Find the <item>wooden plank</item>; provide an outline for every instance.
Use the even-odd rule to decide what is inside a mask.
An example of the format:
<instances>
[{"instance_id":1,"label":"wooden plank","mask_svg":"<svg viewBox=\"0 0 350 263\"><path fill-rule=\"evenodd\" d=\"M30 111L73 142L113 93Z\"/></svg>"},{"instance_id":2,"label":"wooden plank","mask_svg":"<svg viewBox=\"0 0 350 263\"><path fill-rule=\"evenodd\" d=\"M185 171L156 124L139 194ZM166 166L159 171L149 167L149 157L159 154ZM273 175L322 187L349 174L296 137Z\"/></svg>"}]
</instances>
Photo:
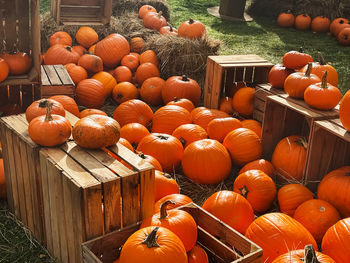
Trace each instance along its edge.
<instances>
[{"instance_id":1,"label":"wooden plank","mask_svg":"<svg viewBox=\"0 0 350 263\"><path fill-rule=\"evenodd\" d=\"M56 70L57 74L61 81L63 85L70 85L75 86L75 85L67 71L63 65L54 65L54 69Z\"/></svg>"},{"instance_id":2,"label":"wooden plank","mask_svg":"<svg viewBox=\"0 0 350 263\"><path fill-rule=\"evenodd\" d=\"M51 85L51 84L44 68L42 64L41 69L41 85L46 86Z\"/></svg>"},{"instance_id":3,"label":"wooden plank","mask_svg":"<svg viewBox=\"0 0 350 263\"><path fill-rule=\"evenodd\" d=\"M104 1L98 0L66 0L61 0L61 5L76 5L81 6L79 5L94 6L101 6L103 2Z\"/></svg>"},{"instance_id":4,"label":"wooden plank","mask_svg":"<svg viewBox=\"0 0 350 263\"><path fill-rule=\"evenodd\" d=\"M212 108L216 109L219 107L219 103L221 91L222 75L223 70L221 66L219 64L215 64L214 67L213 86L212 85L211 101L210 108Z\"/></svg>"},{"instance_id":5,"label":"wooden plank","mask_svg":"<svg viewBox=\"0 0 350 263\"><path fill-rule=\"evenodd\" d=\"M6 4L2 7L5 11L5 17L6 15L5 21L5 25L6 45L6 50L9 51L15 51L15 49L17 42L17 35L18 37L16 26L16 21L17 17L16 10L16 1L5 1Z\"/></svg>"},{"instance_id":6,"label":"wooden plank","mask_svg":"<svg viewBox=\"0 0 350 263\"><path fill-rule=\"evenodd\" d=\"M60 79L57 74L53 65L43 65L43 67L46 73L51 84L51 85L55 86L53 85L61 86L62 84L61 80Z\"/></svg>"},{"instance_id":7,"label":"wooden plank","mask_svg":"<svg viewBox=\"0 0 350 263\"><path fill-rule=\"evenodd\" d=\"M61 6L61 17L63 18L66 16L73 16L77 18L82 17L97 17L101 18L101 14L102 10L101 7L96 7L76 6Z\"/></svg>"},{"instance_id":8,"label":"wooden plank","mask_svg":"<svg viewBox=\"0 0 350 263\"><path fill-rule=\"evenodd\" d=\"M38 0L31 0L30 4L31 6L31 45L32 53L33 67L31 72L30 73L30 80L38 84L40 84L40 78L41 72L40 68L41 64L41 46L40 25L40 1Z\"/></svg>"},{"instance_id":9,"label":"wooden plank","mask_svg":"<svg viewBox=\"0 0 350 263\"><path fill-rule=\"evenodd\" d=\"M257 67L255 68L263 67L261 68L271 67L274 65L268 62L247 62L249 61L243 62L245 61L241 62L241 60L238 64L238 62L229 63L225 64L221 63L220 64L224 69L228 68L237 67L237 68L242 67Z\"/></svg>"},{"instance_id":10,"label":"wooden plank","mask_svg":"<svg viewBox=\"0 0 350 263\"><path fill-rule=\"evenodd\" d=\"M138 199L139 191L139 178L138 173L134 175L130 175L126 177L121 177L122 201L122 227L124 227L135 223L141 220L140 206L139 197Z\"/></svg>"},{"instance_id":11,"label":"wooden plank","mask_svg":"<svg viewBox=\"0 0 350 263\"><path fill-rule=\"evenodd\" d=\"M214 64L213 60L208 57L207 59L206 68L206 72L204 90L204 106L206 107L210 107L211 103L211 97L213 86L214 68Z\"/></svg>"},{"instance_id":12,"label":"wooden plank","mask_svg":"<svg viewBox=\"0 0 350 263\"><path fill-rule=\"evenodd\" d=\"M253 54L248 54L244 55L227 55L211 56L207 56L211 59L217 63L222 63L220 64L228 63L232 63L232 61L242 62L250 62L254 61L261 62L266 62L268 61L264 59L257 55Z\"/></svg>"},{"instance_id":13,"label":"wooden plank","mask_svg":"<svg viewBox=\"0 0 350 263\"><path fill-rule=\"evenodd\" d=\"M20 85L15 85L17 86L11 86L9 90L9 102L15 104L19 104L20 106Z\"/></svg>"},{"instance_id":14,"label":"wooden plank","mask_svg":"<svg viewBox=\"0 0 350 263\"><path fill-rule=\"evenodd\" d=\"M110 23L110 19L112 14L113 7L112 2L112 0L105 0L103 12L103 16L102 21L103 24L107 24Z\"/></svg>"},{"instance_id":15,"label":"wooden plank","mask_svg":"<svg viewBox=\"0 0 350 263\"><path fill-rule=\"evenodd\" d=\"M33 85L22 85L21 88L21 105L23 109L26 109L34 100L34 89Z\"/></svg>"},{"instance_id":16,"label":"wooden plank","mask_svg":"<svg viewBox=\"0 0 350 263\"><path fill-rule=\"evenodd\" d=\"M269 64L271 65L266 65L265 67L257 66L254 67L255 69L253 82L256 83L267 83L268 81L268 75L273 65Z\"/></svg>"},{"instance_id":17,"label":"wooden plank","mask_svg":"<svg viewBox=\"0 0 350 263\"><path fill-rule=\"evenodd\" d=\"M30 34L29 21L29 1L24 1L16 0L16 10L18 21L18 42L17 49L23 52L29 53L30 49L30 37L29 32Z\"/></svg>"},{"instance_id":18,"label":"wooden plank","mask_svg":"<svg viewBox=\"0 0 350 263\"><path fill-rule=\"evenodd\" d=\"M340 123L340 119L333 119L330 121L318 121L317 124L318 125L325 129L329 132L339 137L348 142L350 142L350 132L349 132L343 127L341 121Z\"/></svg>"},{"instance_id":19,"label":"wooden plank","mask_svg":"<svg viewBox=\"0 0 350 263\"><path fill-rule=\"evenodd\" d=\"M253 104L254 106L254 110L256 110L264 112L265 110L265 102L267 101L256 98L254 98Z\"/></svg>"}]
</instances>

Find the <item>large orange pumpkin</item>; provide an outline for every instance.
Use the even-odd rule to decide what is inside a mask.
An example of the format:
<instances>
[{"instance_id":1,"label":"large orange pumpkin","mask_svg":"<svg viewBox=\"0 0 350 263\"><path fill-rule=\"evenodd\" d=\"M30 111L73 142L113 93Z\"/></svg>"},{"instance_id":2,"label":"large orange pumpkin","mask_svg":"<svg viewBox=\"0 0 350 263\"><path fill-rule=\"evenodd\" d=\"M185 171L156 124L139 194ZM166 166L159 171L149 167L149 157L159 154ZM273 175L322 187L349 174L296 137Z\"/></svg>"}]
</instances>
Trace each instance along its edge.
<instances>
[{"instance_id":1,"label":"large orange pumpkin","mask_svg":"<svg viewBox=\"0 0 350 263\"><path fill-rule=\"evenodd\" d=\"M247 163L260 158L262 151L262 147L260 142L260 138L256 134L256 133L248 129L244 128L239 128L232 131L224 138L223 145L227 148L230 153L233 162L236 164L241 166Z\"/></svg>"},{"instance_id":2,"label":"large orange pumpkin","mask_svg":"<svg viewBox=\"0 0 350 263\"><path fill-rule=\"evenodd\" d=\"M153 118L153 112L152 110L147 104L140 100L136 99L132 99L132 100L127 101L120 104L116 109L113 114L113 118L117 120L122 127L126 124L136 122L141 124L147 127L149 126Z\"/></svg>"},{"instance_id":3,"label":"large orange pumpkin","mask_svg":"<svg viewBox=\"0 0 350 263\"><path fill-rule=\"evenodd\" d=\"M273 153L272 158L272 163L276 170L277 174L286 179L293 179L299 181L303 178L303 174L306 160L306 153L307 143L304 137L293 135L282 139L277 145Z\"/></svg>"},{"instance_id":4,"label":"large orange pumpkin","mask_svg":"<svg viewBox=\"0 0 350 263\"><path fill-rule=\"evenodd\" d=\"M280 188L278 192L278 201L280 209L280 211L292 217L293 217L295 211L299 205L308 200L313 199L313 194L308 188L303 185L299 184L287 184Z\"/></svg>"},{"instance_id":5,"label":"large orange pumpkin","mask_svg":"<svg viewBox=\"0 0 350 263\"><path fill-rule=\"evenodd\" d=\"M281 27L285 27L285 28L289 27L293 27L294 26L295 18L293 14L289 11L288 12L284 12L280 13L277 19L277 24Z\"/></svg>"},{"instance_id":6,"label":"large orange pumpkin","mask_svg":"<svg viewBox=\"0 0 350 263\"><path fill-rule=\"evenodd\" d=\"M289 69L284 66L281 64L277 64L273 66L269 72L268 79L269 83L274 87L279 89L283 89L285 80L290 74L294 72L294 70L293 69Z\"/></svg>"},{"instance_id":7,"label":"large orange pumpkin","mask_svg":"<svg viewBox=\"0 0 350 263\"><path fill-rule=\"evenodd\" d=\"M311 21L312 21L311 17L307 14L299 14L295 19L295 25L296 29L301 30L306 30L310 29Z\"/></svg>"},{"instance_id":8,"label":"large orange pumpkin","mask_svg":"<svg viewBox=\"0 0 350 263\"><path fill-rule=\"evenodd\" d=\"M126 82L131 82L132 80L132 73L130 69L128 67L124 66L118 66L111 74L115 77L118 83L121 82L128 81Z\"/></svg>"},{"instance_id":9,"label":"large orange pumpkin","mask_svg":"<svg viewBox=\"0 0 350 263\"><path fill-rule=\"evenodd\" d=\"M312 56L306 53L305 54L301 48L299 51L290 51L284 54L283 59L282 57L283 64L286 68L293 69L299 69L301 68L310 62L313 62L313 60Z\"/></svg>"},{"instance_id":10,"label":"large orange pumpkin","mask_svg":"<svg viewBox=\"0 0 350 263\"><path fill-rule=\"evenodd\" d=\"M317 195L319 199L327 201L331 204L340 212L343 217L350 217L350 194L349 196L350 188L350 166L345 166L332 171L325 176L321 181L318 187Z\"/></svg>"},{"instance_id":11,"label":"large orange pumpkin","mask_svg":"<svg viewBox=\"0 0 350 263\"><path fill-rule=\"evenodd\" d=\"M86 69L89 75L97 73L103 70L103 64L102 59L98 56L90 54L85 54L81 56L78 61L78 65L81 66Z\"/></svg>"},{"instance_id":12,"label":"large orange pumpkin","mask_svg":"<svg viewBox=\"0 0 350 263\"><path fill-rule=\"evenodd\" d=\"M69 46L58 45L54 45L47 50L44 56L44 64L47 65L55 65L60 64L65 65L69 63L72 63L77 64L80 57L79 53L73 51L71 47Z\"/></svg>"},{"instance_id":13,"label":"large orange pumpkin","mask_svg":"<svg viewBox=\"0 0 350 263\"><path fill-rule=\"evenodd\" d=\"M230 116L226 113L215 109L208 109L204 107L200 109L198 108L193 110L191 113L192 122L200 126L206 130L207 130L207 127L210 122L211 121L216 118L225 118Z\"/></svg>"},{"instance_id":14,"label":"large orange pumpkin","mask_svg":"<svg viewBox=\"0 0 350 263\"><path fill-rule=\"evenodd\" d=\"M333 259L338 263L346 263L350 262L350 219L349 217L341 220L328 229L323 238L321 248L322 246L322 251Z\"/></svg>"},{"instance_id":15,"label":"large orange pumpkin","mask_svg":"<svg viewBox=\"0 0 350 263\"><path fill-rule=\"evenodd\" d=\"M32 65L32 60L30 56L26 53L22 52L17 52L13 53L1 53L0 58L4 59L7 64L9 68L9 75L21 75L27 73L31 69Z\"/></svg>"},{"instance_id":16,"label":"large orange pumpkin","mask_svg":"<svg viewBox=\"0 0 350 263\"><path fill-rule=\"evenodd\" d=\"M228 117L226 118L217 118L210 121L207 127L207 131L209 138L214 139L222 143L227 134L235 129L239 128L243 128L241 122L237 119L232 117Z\"/></svg>"},{"instance_id":17,"label":"large orange pumpkin","mask_svg":"<svg viewBox=\"0 0 350 263\"><path fill-rule=\"evenodd\" d=\"M107 116L107 115L104 111L97 109L85 109L81 111L79 115L79 118L83 118L91 115L95 115L94 114Z\"/></svg>"},{"instance_id":18,"label":"large orange pumpkin","mask_svg":"<svg viewBox=\"0 0 350 263\"><path fill-rule=\"evenodd\" d=\"M163 168L165 172L171 173L175 171L179 168L181 160L183 156L183 147L181 143L178 139L171 135L158 133L151 133L143 138L138 145L137 150L152 156L158 160Z\"/></svg>"},{"instance_id":19,"label":"large orange pumpkin","mask_svg":"<svg viewBox=\"0 0 350 263\"><path fill-rule=\"evenodd\" d=\"M159 13L151 11L146 13L142 20L143 20L143 25L147 28L148 28L160 31L159 30L160 28L167 25L167 21L166 20L162 15L162 11L158 12Z\"/></svg>"},{"instance_id":20,"label":"large orange pumpkin","mask_svg":"<svg viewBox=\"0 0 350 263\"><path fill-rule=\"evenodd\" d=\"M312 19L311 26L311 30L314 32L321 33L328 32L331 23L330 19L324 16L317 16Z\"/></svg>"},{"instance_id":21,"label":"large orange pumpkin","mask_svg":"<svg viewBox=\"0 0 350 263\"><path fill-rule=\"evenodd\" d=\"M262 261L269 263L273 261L276 257L285 253L292 249L302 249L306 245L311 244L317 251L317 244L313 237L304 226L294 219L282 213L268 213L257 218L248 228L245 234L245 236L258 245L263 249L263 257Z\"/></svg>"},{"instance_id":22,"label":"large orange pumpkin","mask_svg":"<svg viewBox=\"0 0 350 263\"><path fill-rule=\"evenodd\" d=\"M347 131L350 131L350 90L346 92L342 99L340 103L339 112L339 117L342 124Z\"/></svg>"},{"instance_id":23,"label":"large orange pumpkin","mask_svg":"<svg viewBox=\"0 0 350 263\"><path fill-rule=\"evenodd\" d=\"M336 208L329 203L323 200L319 199L312 199L307 201L306 201L299 206L296 210L293 217L295 219L303 225L312 234L315 239L317 243L321 243L323 237L326 231L334 224L342 218Z\"/></svg>"},{"instance_id":24,"label":"large orange pumpkin","mask_svg":"<svg viewBox=\"0 0 350 263\"><path fill-rule=\"evenodd\" d=\"M137 69L135 73L135 77L138 84L141 86L146 79L153 77L160 77L160 73L158 67L153 64L154 63L147 62L142 64L137 68Z\"/></svg>"},{"instance_id":25,"label":"large orange pumpkin","mask_svg":"<svg viewBox=\"0 0 350 263\"><path fill-rule=\"evenodd\" d=\"M96 108L98 109L102 107L104 103L105 99L105 90L102 83L99 81L95 79L86 79L79 82L76 88L76 100L78 104L84 106L88 108Z\"/></svg>"},{"instance_id":26,"label":"large orange pumpkin","mask_svg":"<svg viewBox=\"0 0 350 263\"><path fill-rule=\"evenodd\" d=\"M248 200L252 207L254 211L261 213L264 212L270 208L275 198L277 190L274 181L268 175L263 172L259 170L250 170L240 174L234 181L233 191L240 194Z\"/></svg>"},{"instance_id":27,"label":"large orange pumpkin","mask_svg":"<svg viewBox=\"0 0 350 263\"><path fill-rule=\"evenodd\" d=\"M190 144L195 141L208 138L207 132L200 126L195 124L183 124L178 127L173 131L172 135L180 140L184 147L185 148Z\"/></svg>"},{"instance_id":28,"label":"large orange pumpkin","mask_svg":"<svg viewBox=\"0 0 350 263\"><path fill-rule=\"evenodd\" d=\"M254 213L252 208L250 204L244 197L237 193L232 191L228 191L224 190L215 193L208 198L204 203L202 207L204 209L218 218L239 232L243 234L245 233L249 225L253 222L254 218ZM206 230L210 233L210 225L208 225Z\"/></svg>"},{"instance_id":29,"label":"large orange pumpkin","mask_svg":"<svg viewBox=\"0 0 350 263\"><path fill-rule=\"evenodd\" d=\"M151 50L147 50L140 54L140 64L146 63L148 62L153 64L158 67L159 65L159 61L157 56L155 52L156 51Z\"/></svg>"},{"instance_id":30,"label":"large orange pumpkin","mask_svg":"<svg viewBox=\"0 0 350 263\"><path fill-rule=\"evenodd\" d=\"M191 112L194 108L194 107L193 103L189 100L185 98L181 98L181 99L175 97L173 100L166 104L169 105L174 105L179 106L184 108L189 112Z\"/></svg>"},{"instance_id":31,"label":"large orange pumpkin","mask_svg":"<svg viewBox=\"0 0 350 263\"><path fill-rule=\"evenodd\" d=\"M50 46L53 46L57 44L66 45L71 46L72 44L72 39L70 35L67 32L63 31L58 31L56 32L50 36L49 42Z\"/></svg>"},{"instance_id":32,"label":"large orange pumpkin","mask_svg":"<svg viewBox=\"0 0 350 263\"><path fill-rule=\"evenodd\" d=\"M143 18L147 13L153 11L151 12L156 12L156 10L153 6L149 5L142 5L139 9L138 14L139 18L143 19Z\"/></svg>"},{"instance_id":33,"label":"large orange pumpkin","mask_svg":"<svg viewBox=\"0 0 350 263\"><path fill-rule=\"evenodd\" d=\"M241 120L242 127L245 128L249 129L255 132L258 136L260 139L262 136L262 128L261 124L257 121L252 119Z\"/></svg>"},{"instance_id":34,"label":"large orange pumpkin","mask_svg":"<svg viewBox=\"0 0 350 263\"><path fill-rule=\"evenodd\" d=\"M209 139L203 139L194 142L188 145L184 151L182 159L182 168L184 173L186 177L197 183L204 184L211 184L218 183L226 178L229 174L231 170L231 161L230 156L228 152L224 146L219 142L215 140Z\"/></svg>"},{"instance_id":35,"label":"large orange pumpkin","mask_svg":"<svg viewBox=\"0 0 350 263\"><path fill-rule=\"evenodd\" d=\"M34 101L27 109L25 115L27 121L29 124L33 118L43 115L46 115L47 111L47 108L48 104L52 104L51 105L50 113L53 114L60 115L64 117L65 117L65 110L62 104L59 102L52 99L39 99L41 100Z\"/></svg>"},{"instance_id":36,"label":"large orange pumpkin","mask_svg":"<svg viewBox=\"0 0 350 263\"><path fill-rule=\"evenodd\" d=\"M190 19L187 21L185 21L179 26L178 31L178 36L192 39L201 38L206 33L206 29L203 23L197 20Z\"/></svg>"}]
</instances>

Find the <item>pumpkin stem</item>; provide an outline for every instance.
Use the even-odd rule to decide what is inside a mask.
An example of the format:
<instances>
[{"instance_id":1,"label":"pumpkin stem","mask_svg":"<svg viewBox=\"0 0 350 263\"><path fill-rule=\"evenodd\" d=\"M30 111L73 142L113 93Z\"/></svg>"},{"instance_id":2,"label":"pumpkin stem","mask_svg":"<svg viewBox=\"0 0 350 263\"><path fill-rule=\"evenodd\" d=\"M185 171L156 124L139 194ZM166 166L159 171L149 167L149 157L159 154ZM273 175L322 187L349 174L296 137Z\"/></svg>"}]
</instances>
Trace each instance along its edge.
<instances>
[{"instance_id":1,"label":"pumpkin stem","mask_svg":"<svg viewBox=\"0 0 350 263\"><path fill-rule=\"evenodd\" d=\"M169 31L172 32L173 32L173 28L170 24L169 26Z\"/></svg>"},{"instance_id":2,"label":"pumpkin stem","mask_svg":"<svg viewBox=\"0 0 350 263\"><path fill-rule=\"evenodd\" d=\"M321 88L326 89L328 88L327 83L327 71L323 71L321 86Z\"/></svg>"},{"instance_id":3,"label":"pumpkin stem","mask_svg":"<svg viewBox=\"0 0 350 263\"><path fill-rule=\"evenodd\" d=\"M184 147L186 143L186 140L182 137L180 137L179 141L181 142Z\"/></svg>"},{"instance_id":4,"label":"pumpkin stem","mask_svg":"<svg viewBox=\"0 0 350 263\"><path fill-rule=\"evenodd\" d=\"M320 263L317 259L316 253L312 245L310 244L305 246L304 257L304 263Z\"/></svg>"},{"instance_id":5,"label":"pumpkin stem","mask_svg":"<svg viewBox=\"0 0 350 263\"><path fill-rule=\"evenodd\" d=\"M295 141L298 145L302 146L306 149L307 149L308 143L305 137L301 137L299 138Z\"/></svg>"},{"instance_id":6,"label":"pumpkin stem","mask_svg":"<svg viewBox=\"0 0 350 263\"><path fill-rule=\"evenodd\" d=\"M116 97L118 98L116 99L122 99L123 97L123 95L119 93Z\"/></svg>"},{"instance_id":7,"label":"pumpkin stem","mask_svg":"<svg viewBox=\"0 0 350 263\"><path fill-rule=\"evenodd\" d=\"M146 157L144 153L140 152L138 154L140 158L145 159L146 159Z\"/></svg>"},{"instance_id":8,"label":"pumpkin stem","mask_svg":"<svg viewBox=\"0 0 350 263\"><path fill-rule=\"evenodd\" d=\"M157 137L162 140L166 140L169 138L163 135L158 135Z\"/></svg>"},{"instance_id":9,"label":"pumpkin stem","mask_svg":"<svg viewBox=\"0 0 350 263\"><path fill-rule=\"evenodd\" d=\"M339 24L344 24L345 22L342 18L339 22Z\"/></svg>"},{"instance_id":10,"label":"pumpkin stem","mask_svg":"<svg viewBox=\"0 0 350 263\"><path fill-rule=\"evenodd\" d=\"M170 203L171 204L175 205L176 203L176 202L172 200L168 200L166 201L161 204L160 211L160 220L164 219L168 217L167 211L167 207Z\"/></svg>"},{"instance_id":11,"label":"pumpkin stem","mask_svg":"<svg viewBox=\"0 0 350 263\"><path fill-rule=\"evenodd\" d=\"M310 77L311 72L312 68L312 62L309 62L307 68L306 73L305 71L305 76L308 77Z\"/></svg>"},{"instance_id":12,"label":"pumpkin stem","mask_svg":"<svg viewBox=\"0 0 350 263\"><path fill-rule=\"evenodd\" d=\"M174 97L173 101L176 102L178 102L180 99L178 97Z\"/></svg>"},{"instance_id":13,"label":"pumpkin stem","mask_svg":"<svg viewBox=\"0 0 350 263\"><path fill-rule=\"evenodd\" d=\"M53 119L52 114L51 116L52 108L53 104L51 102L47 102L46 109L45 123L46 122L54 120Z\"/></svg>"},{"instance_id":14,"label":"pumpkin stem","mask_svg":"<svg viewBox=\"0 0 350 263\"><path fill-rule=\"evenodd\" d=\"M49 102L47 99L41 99L39 102L38 106L41 108L46 108Z\"/></svg>"},{"instance_id":15,"label":"pumpkin stem","mask_svg":"<svg viewBox=\"0 0 350 263\"><path fill-rule=\"evenodd\" d=\"M161 18L163 12L161 11L159 11L158 14L158 18Z\"/></svg>"},{"instance_id":16,"label":"pumpkin stem","mask_svg":"<svg viewBox=\"0 0 350 263\"><path fill-rule=\"evenodd\" d=\"M318 56L319 64L322 65L326 65L326 63L323 56L321 52L318 52Z\"/></svg>"},{"instance_id":17,"label":"pumpkin stem","mask_svg":"<svg viewBox=\"0 0 350 263\"><path fill-rule=\"evenodd\" d=\"M303 47L300 47L299 50L300 53L304 53Z\"/></svg>"},{"instance_id":18,"label":"pumpkin stem","mask_svg":"<svg viewBox=\"0 0 350 263\"><path fill-rule=\"evenodd\" d=\"M194 22L194 21L191 17L189 20L189 24L193 24Z\"/></svg>"},{"instance_id":19,"label":"pumpkin stem","mask_svg":"<svg viewBox=\"0 0 350 263\"><path fill-rule=\"evenodd\" d=\"M157 240L158 236L156 235L158 230L159 230L159 226L158 226L154 228L149 235L146 235L146 237L143 241L142 244L146 244L148 248L159 247L161 246L157 243Z\"/></svg>"},{"instance_id":20,"label":"pumpkin stem","mask_svg":"<svg viewBox=\"0 0 350 263\"><path fill-rule=\"evenodd\" d=\"M182 79L180 80L185 81L189 81L188 77L186 75L182 75Z\"/></svg>"},{"instance_id":21,"label":"pumpkin stem","mask_svg":"<svg viewBox=\"0 0 350 263\"><path fill-rule=\"evenodd\" d=\"M244 185L242 188L239 188L240 192L243 197L247 198L247 196L249 192L248 188Z\"/></svg>"},{"instance_id":22,"label":"pumpkin stem","mask_svg":"<svg viewBox=\"0 0 350 263\"><path fill-rule=\"evenodd\" d=\"M70 52L72 52L72 47L70 46L66 46L66 49Z\"/></svg>"}]
</instances>

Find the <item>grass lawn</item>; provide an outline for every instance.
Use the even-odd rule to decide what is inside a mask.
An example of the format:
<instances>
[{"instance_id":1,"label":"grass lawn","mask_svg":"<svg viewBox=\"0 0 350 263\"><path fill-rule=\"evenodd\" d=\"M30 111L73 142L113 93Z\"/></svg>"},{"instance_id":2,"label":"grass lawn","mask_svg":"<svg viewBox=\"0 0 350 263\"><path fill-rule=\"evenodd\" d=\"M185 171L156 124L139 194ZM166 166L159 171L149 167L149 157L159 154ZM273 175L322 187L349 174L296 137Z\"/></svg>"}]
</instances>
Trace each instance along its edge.
<instances>
[{"instance_id":1,"label":"grass lawn","mask_svg":"<svg viewBox=\"0 0 350 263\"><path fill-rule=\"evenodd\" d=\"M318 51L322 52L326 60L330 62L337 69L339 76L339 87L344 95L348 87L347 83L350 83L350 70L347 64L350 58L350 47L345 47L338 45L334 37L327 34L315 34L309 31L305 32L298 31L294 29L287 29L279 28L271 18L259 18L255 17L254 21L246 23L225 21L212 16L207 13L207 8L219 4L218 0L168 0L171 10L171 22L176 28L180 25L182 21L192 18L202 21L206 26L209 36L214 39L218 39L222 41L220 54L257 54L274 63L281 62L284 53L291 50L298 50L301 45L306 52L315 57ZM7 262L53 262L45 251L30 237L30 233L20 226L20 225L8 211L6 202L0 200L0 263ZM49 11L50 0L41 0L41 12Z\"/></svg>"}]
</instances>

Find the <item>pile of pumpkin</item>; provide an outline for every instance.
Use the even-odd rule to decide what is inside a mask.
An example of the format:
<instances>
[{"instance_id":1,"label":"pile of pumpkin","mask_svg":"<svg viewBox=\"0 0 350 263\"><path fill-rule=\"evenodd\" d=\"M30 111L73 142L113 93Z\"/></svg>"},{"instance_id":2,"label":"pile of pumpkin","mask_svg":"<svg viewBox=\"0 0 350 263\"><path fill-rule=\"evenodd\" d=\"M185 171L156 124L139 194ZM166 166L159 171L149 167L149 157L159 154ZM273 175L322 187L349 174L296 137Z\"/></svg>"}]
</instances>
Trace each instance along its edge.
<instances>
[{"instance_id":1,"label":"pile of pumpkin","mask_svg":"<svg viewBox=\"0 0 350 263\"><path fill-rule=\"evenodd\" d=\"M344 18L337 18L332 21L328 18L324 16L319 16L312 18L307 14L299 14L295 16L289 11L287 12L283 12L278 16L277 20L277 24L282 27L286 28L295 26L296 29L305 31L311 29L312 32L321 33L325 33L329 32L334 35L338 42L342 45L350 45L350 24L348 19Z\"/></svg>"},{"instance_id":2,"label":"pile of pumpkin","mask_svg":"<svg viewBox=\"0 0 350 263\"><path fill-rule=\"evenodd\" d=\"M144 26L151 29L159 31L160 34L166 34L193 39L200 38L205 35L206 31L204 24L199 21L191 19L182 23L179 27L179 30L171 26L162 15L161 10L158 14L154 7L150 5L144 5L140 7L138 15L140 19L142 19Z\"/></svg>"},{"instance_id":3,"label":"pile of pumpkin","mask_svg":"<svg viewBox=\"0 0 350 263\"><path fill-rule=\"evenodd\" d=\"M18 76L16 75L21 75L25 74L29 72L32 66L32 60L30 56L26 53L18 51L19 52L11 53L7 53L7 52L0 54L0 82L4 81L9 75Z\"/></svg>"}]
</instances>

